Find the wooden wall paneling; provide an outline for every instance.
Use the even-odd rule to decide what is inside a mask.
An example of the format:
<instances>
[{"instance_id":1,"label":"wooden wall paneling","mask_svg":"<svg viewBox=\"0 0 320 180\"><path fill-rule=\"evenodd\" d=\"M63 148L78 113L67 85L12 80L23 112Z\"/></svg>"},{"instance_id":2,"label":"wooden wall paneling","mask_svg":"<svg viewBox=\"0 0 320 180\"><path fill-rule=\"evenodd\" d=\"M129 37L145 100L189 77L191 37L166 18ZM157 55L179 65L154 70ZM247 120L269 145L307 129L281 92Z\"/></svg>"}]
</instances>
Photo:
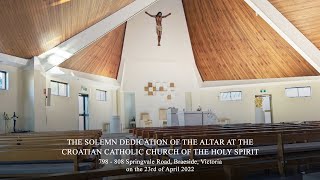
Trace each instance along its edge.
<instances>
[{"instance_id":1,"label":"wooden wall paneling","mask_svg":"<svg viewBox=\"0 0 320 180\"><path fill-rule=\"evenodd\" d=\"M115 12L134 1L135 0L0 0L0 52L11 55L24 58L30 58L34 56L37 56L61 43L89 27Z\"/></svg>"},{"instance_id":2,"label":"wooden wall paneling","mask_svg":"<svg viewBox=\"0 0 320 180\"><path fill-rule=\"evenodd\" d=\"M99 75L116 79L118 72L120 64L123 46L123 43L125 32L126 23L117 28L110 32L100 39L86 48L82 50L58 66L64 68L92 74Z\"/></svg>"},{"instance_id":3,"label":"wooden wall paneling","mask_svg":"<svg viewBox=\"0 0 320 180\"><path fill-rule=\"evenodd\" d=\"M255 15L255 12L242 0L183 0L184 8L196 64L204 81L229 80L258 79L291 77L304 76L316 76L320 74L306 61L279 35L260 17Z\"/></svg>"},{"instance_id":4,"label":"wooden wall paneling","mask_svg":"<svg viewBox=\"0 0 320 180\"><path fill-rule=\"evenodd\" d=\"M320 33L319 35L320 27L320 1L318 0L296 0L292 1L284 0L269 0L269 2L277 8L293 25L297 27L301 33L305 35L314 45L320 49Z\"/></svg>"}]
</instances>

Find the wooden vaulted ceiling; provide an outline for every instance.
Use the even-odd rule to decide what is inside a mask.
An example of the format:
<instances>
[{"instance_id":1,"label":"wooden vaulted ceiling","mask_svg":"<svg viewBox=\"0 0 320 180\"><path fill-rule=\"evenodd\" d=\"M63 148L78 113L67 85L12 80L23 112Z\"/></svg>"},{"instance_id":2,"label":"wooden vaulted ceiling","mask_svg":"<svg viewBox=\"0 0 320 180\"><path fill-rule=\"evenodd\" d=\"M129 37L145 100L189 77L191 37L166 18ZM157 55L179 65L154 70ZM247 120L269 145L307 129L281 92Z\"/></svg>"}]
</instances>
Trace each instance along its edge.
<instances>
[{"instance_id":1,"label":"wooden vaulted ceiling","mask_svg":"<svg viewBox=\"0 0 320 180\"><path fill-rule=\"evenodd\" d=\"M279 35L260 17L255 15L255 12L246 4L244 0L183 0L184 7L191 41L197 66L204 81L229 80L257 79L305 76L315 76L320 74L306 61Z\"/></svg>"},{"instance_id":2,"label":"wooden vaulted ceiling","mask_svg":"<svg viewBox=\"0 0 320 180\"><path fill-rule=\"evenodd\" d=\"M314 45L320 49L320 12L320 1L318 0L296 0L292 1L288 0L269 0L269 2L275 6L293 25L297 27L297 29L307 37Z\"/></svg>"},{"instance_id":3,"label":"wooden vaulted ceiling","mask_svg":"<svg viewBox=\"0 0 320 180\"><path fill-rule=\"evenodd\" d=\"M59 67L70 69L82 72L108 77L116 79L118 74L123 46L123 42L125 33L126 24L123 24L106 35L86 48L76 54L66 61L59 65Z\"/></svg>"},{"instance_id":4,"label":"wooden vaulted ceiling","mask_svg":"<svg viewBox=\"0 0 320 180\"><path fill-rule=\"evenodd\" d=\"M24 58L30 58L34 56L37 56L61 43L89 27L134 1L135 0L1 0L0 3L0 52L11 55Z\"/></svg>"}]
</instances>

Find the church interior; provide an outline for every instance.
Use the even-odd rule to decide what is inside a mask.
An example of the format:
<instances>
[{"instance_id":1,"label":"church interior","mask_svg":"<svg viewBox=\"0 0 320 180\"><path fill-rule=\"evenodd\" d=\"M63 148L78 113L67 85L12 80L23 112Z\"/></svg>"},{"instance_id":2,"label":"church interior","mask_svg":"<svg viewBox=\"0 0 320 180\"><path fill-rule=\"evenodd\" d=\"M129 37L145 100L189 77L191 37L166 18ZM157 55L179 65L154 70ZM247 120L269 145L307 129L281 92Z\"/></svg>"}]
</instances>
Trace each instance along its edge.
<instances>
[{"instance_id":1,"label":"church interior","mask_svg":"<svg viewBox=\"0 0 320 180\"><path fill-rule=\"evenodd\" d=\"M107 0L0 0L0 174L0 178L45 179L159 179L167 178L206 179L215 177L219 179L264 179L268 180L287 179L311 180L320 178L320 121L318 112L320 105L320 1L306 0ZM68 147L78 151L87 147L77 144L69 145L67 139L89 139L95 141L101 139L141 139L145 140L162 139L230 139L234 138L255 139L254 147L260 149L259 155L253 157L246 154L239 156L203 156L192 153L188 155L180 154L185 149L215 149L215 145L193 145L177 144L173 146L147 145L124 147L131 150L177 149L180 155L140 156L135 158L141 160L194 160L210 162L218 157L222 164L195 166L194 172L159 173L127 173L125 164L106 164L100 162L133 158L117 155L63 156L60 150ZM240 144L234 144L224 148L230 148L235 151L247 147ZM120 148L106 143L98 148Z\"/></svg>"}]
</instances>

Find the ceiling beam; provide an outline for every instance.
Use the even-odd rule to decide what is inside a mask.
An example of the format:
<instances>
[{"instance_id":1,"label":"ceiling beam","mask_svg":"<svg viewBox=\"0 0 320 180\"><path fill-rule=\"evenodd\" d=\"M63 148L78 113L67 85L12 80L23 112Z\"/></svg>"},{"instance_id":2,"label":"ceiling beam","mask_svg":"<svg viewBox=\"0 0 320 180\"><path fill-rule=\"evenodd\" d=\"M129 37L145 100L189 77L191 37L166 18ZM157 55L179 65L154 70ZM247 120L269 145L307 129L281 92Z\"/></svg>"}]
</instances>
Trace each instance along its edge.
<instances>
[{"instance_id":1,"label":"ceiling beam","mask_svg":"<svg viewBox=\"0 0 320 180\"><path fill-rule=\"evenodd\" d=\"M136 0L125 7L121 9L92 26L83 31L64 42L52 49L38 56L39 59L44 68L45 71L47 71L63 62L81 50L85 48L94 42L102 37L106 34L125 22L129 19L154 3L159 0Z\"/></svg>"},{"instance_id":2,"label":"ceiling beam","mask_svg":"<svg viewBox=\"0 0 320 180\"><path fill-rule=\"evenodd\" d=\"M28 59L21 58L5 54L1 53L0 54L0 64L3 64L12 66L17 67L19 68L27 65L29 61Z\"/></svg>"},{"instance_id":3,"label":"ceiling beam","mask_svg":"<svg viewBox=\"0 0 320 180\"><path fill-rule=\"evenodd\" d=\"M291 22L287 19L267 0L245 0L246 3L258 14L282 37L309 63L320 73L320 53L319 49L300 32Z\"/></svg>"}]
</instances>

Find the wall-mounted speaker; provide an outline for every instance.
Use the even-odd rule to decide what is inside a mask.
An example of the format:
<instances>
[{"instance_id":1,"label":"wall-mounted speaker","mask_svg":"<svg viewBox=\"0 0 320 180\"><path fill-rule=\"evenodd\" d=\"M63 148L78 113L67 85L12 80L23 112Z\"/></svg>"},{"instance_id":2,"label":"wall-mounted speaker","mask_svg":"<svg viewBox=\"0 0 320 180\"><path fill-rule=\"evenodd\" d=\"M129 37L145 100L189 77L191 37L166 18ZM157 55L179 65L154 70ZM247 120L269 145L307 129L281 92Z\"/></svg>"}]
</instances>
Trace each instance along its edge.
<instances>
[{"instance_id":1,"label":"wall-mounted speaker","mask_svg":"<svg viewBox=\"0 0 320 180\"><path fill-rule=\"evenodd\" d=\"M48 88L47 95L47 106L51 106L51 88Z\"/></svg>"}]
</instances>

